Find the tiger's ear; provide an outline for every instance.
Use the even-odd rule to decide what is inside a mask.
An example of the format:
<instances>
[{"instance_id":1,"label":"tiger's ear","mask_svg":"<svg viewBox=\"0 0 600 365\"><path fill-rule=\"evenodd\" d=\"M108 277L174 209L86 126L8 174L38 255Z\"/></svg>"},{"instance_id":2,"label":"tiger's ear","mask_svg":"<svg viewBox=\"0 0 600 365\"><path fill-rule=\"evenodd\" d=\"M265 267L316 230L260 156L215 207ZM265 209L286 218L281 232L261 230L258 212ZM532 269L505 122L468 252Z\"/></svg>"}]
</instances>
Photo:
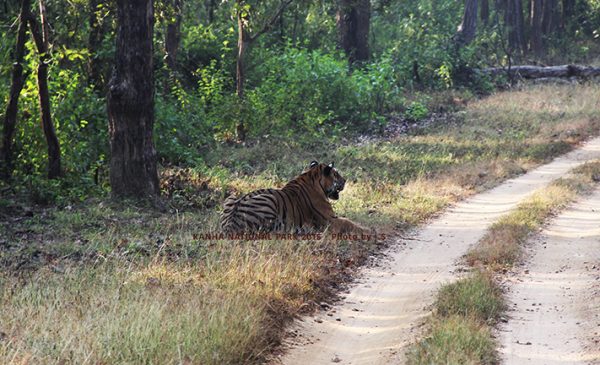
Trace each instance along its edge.
<instances>
[{"instance_id":1,"label":"tiger's ear","mask_svg":"<svg viewBox=\"0 0 600 365\"><path fill-rule=\"evenodd\" d=\"M319 163L315 160L314 160L310 163L309 168L310 169L311 169L317 166L318 166Z\"/></svg>"},{"instance_id":2,"label":"tiger's ear","mask_svg":"<svg viewBox=\"0 0 600 365\"><path fill-rule=\"evenodd\" d=\"M324 168L324 174L327 176L329 176L331 172L334 167L334 163L333 162L331 163Z\"/></svg>"}]
</instances>

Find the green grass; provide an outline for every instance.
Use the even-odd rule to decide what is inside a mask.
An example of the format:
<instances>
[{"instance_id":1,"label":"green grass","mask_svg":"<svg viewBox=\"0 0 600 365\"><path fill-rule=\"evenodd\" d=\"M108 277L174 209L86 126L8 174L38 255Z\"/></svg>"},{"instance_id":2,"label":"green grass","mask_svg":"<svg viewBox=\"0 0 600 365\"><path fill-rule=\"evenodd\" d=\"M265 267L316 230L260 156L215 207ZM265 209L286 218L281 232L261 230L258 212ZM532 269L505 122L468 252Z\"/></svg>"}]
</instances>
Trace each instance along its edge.
<instances>
[{"instance_id":1,"label":"green grass","mask_svg":"<svg viewBox=\"0 0 600 365\"><path fill-rule=\"evenodd\" d=\"M0 334L0 363L80 364L115 363L214 364L257 363L280 342L282 326L302 311L330 296L333 284L344 280L376 246L360 242L273 241L237 242L199 239L201 233L217 230L220 204L227 195L264 187L279 186L298 174L311 160L334 161L349 183L334 207L337 213L384 232L417 225L437 213L449 203L495 185L569 149L598 130L600 123L600 88L596 85L530 87L520 91L499 93L472 103L455 115L401 137L357 144L346 141L315 140L309 144L274 137L245 147L224 145L206 153L205 164L182 169L172 168L162 170L161 187L167 199L167 212L93 199L82 205L58 208L27 207L24 202L3 197L0 206ZM448 304L457 296L471 298L456 305L439 304L453 322L432 333L427 349L438 343L460 343L459 350L445 355L448 363L480 363L489 358L489 333L481 321L495 319L497 309L487 279L481 278L446 291ZM461 333L452 333L451 327L461 328Z\"/></svg>"}]
</instances>

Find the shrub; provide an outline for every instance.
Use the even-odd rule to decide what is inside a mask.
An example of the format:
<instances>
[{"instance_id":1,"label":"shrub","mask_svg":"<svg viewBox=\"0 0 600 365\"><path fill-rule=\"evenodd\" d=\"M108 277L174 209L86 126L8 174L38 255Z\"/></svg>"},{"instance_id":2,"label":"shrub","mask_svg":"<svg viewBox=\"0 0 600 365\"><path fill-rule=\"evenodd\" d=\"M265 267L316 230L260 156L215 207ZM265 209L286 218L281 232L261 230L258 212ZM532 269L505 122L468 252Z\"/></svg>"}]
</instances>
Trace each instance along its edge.
<instances>
[{"instance_id":1,"label":"shrub","mask_svg":"<svg viewBox=\"0 0 600 365\"><path fill-rule=\"evenodd\" d=\"M359 130L365 128L370 120L378 115L391 110L403 101L397 81L396 71L391 58L387 57L368 65L363 69L350 70L346 59L342 55L325 53L294 48L287 48L283 53L272 56L259 66L254 73L254 79L262 79L260 83L249 79L249 83L259 85L247 91L247 103L244 107L248 125L255 134L278 133L290 136L299 132L305 132L310 137L317 135L334 136L343 130L350 129Z\"/></svg>"}]
</instances>

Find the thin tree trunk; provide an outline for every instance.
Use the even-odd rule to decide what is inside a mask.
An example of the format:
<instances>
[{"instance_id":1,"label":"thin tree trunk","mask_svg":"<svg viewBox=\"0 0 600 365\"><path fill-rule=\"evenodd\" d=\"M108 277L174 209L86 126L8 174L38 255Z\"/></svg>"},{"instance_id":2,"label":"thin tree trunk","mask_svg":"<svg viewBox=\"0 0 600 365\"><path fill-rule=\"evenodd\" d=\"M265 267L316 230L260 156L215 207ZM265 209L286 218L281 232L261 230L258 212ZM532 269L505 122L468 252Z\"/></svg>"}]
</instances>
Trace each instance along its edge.
<instances>
[{"instance_id":1,"label":"thin tree trunk","mask_svg":"<svg viewBox=\"0 0 600 365\"><path fill-rule=\"evenodd\" d=\"M538 56L542 53L543 49L542 32L542 0L531 0L531 13L530 17L531 21L530 36L530 48L533 53Z\"/></svg>"},{"instance_id":2,"label":"thin tree trunk","mask_svg":"<svg viewBox=\"0 0 600 365\"><path fill-rule=\"evenodd\" d=\"M42 128L45 136L48 148L48 179L58 178L61 174L60 148L59 143L51 117L51 107L47 79L48 79L49 47L49 35L44 0L39 0L40 19L41 23L41 29L34 17L30 15L29 20L30 30L38 51L40 59L38 67L37 81Z\"/></svg>"},{"instance_id":3,"label":"thin tree trunk","mask_svg":"<svg viewBox=\"0 0 600 365\"><path fill-rule=\"evenodd\" d=\"M117 0L117 19L118 25L116 41L115 68L111 79L107 98L111 154L110 179L113 197L153 198L159 195L159 184L156 163L156 153L153 143L154 103L153 44L153 0Z\"/></svg>"},{"instance_id":4,"label":"thin tree trunk","mask_svg":"<svg viewBox=\"0 0 600 365\"><path fill-rule=\"evenodd\" d=\"M169 19L165 34L165 60L167 67L164 83L165 94L169 93L174 85L177 78L178 67L177 66L177 57L181 39L182 4L182 0L173 0L168 4L173 8L171 10L174 15L174 20Z\"/></svg>"},{"instance_id":5,"label":"thin tree trunk","mask_svg":"<svg viewBox=\"0 0 600 365\"><path fill-rule=\"evenodd\" d=\"M182 0L173 0L171 4L175 15L174 20L169 22L167 26L165 42L166 62L169 69L174 74L177 70L177 56L181 39L182 4Z\"/></svg>"},{"instance_id":6,"label":"thin tree trunk","mask_svg":"<svg viewBox=\"0 0 600 365\"><path fill-rule=\"evenodd\" d=\"M478 1L476 0L465 0L465 7L461 24L458 27L457 32L455 36L456 41L461 45L465 45L468 44L475 38L477 25Z\"/></svg>"},{"instance_id":7,"label":"thin tree trunk","mask_svg":"<svg viewBox=\"0 0 600 365\"><path fill-rule=\"evenodd\" d=\"M369 59L369 51L368 40L370 24L370 0L340 0L336 16L336 23L338 34L338 43L340 48L344 50L351 63L365 61Z\"/></svg>"},{"instance_id":8,"label":"thin tree trunk","mask_svg":"<svg viewBox=\"0 0 600 365\"><path fill-rule=\"evenodd\" d=\"M279 6L270 19L266 21L262 28L253 34L251 34L247 31L249 19L248 14L242 9L245 2L244 0L236 0L237 9L238 35L238 49L236 63L236 91L238 98L242 101L244 97L244 86L246 78L245 73L245 61L249 48L254 41L263 34L271 29L273 26L282 15L284 10L294 0L282 0ZM244 141L246 137L246 128L243 120L239 120L236 127L237 133L237 137L239 141Z\"/></svg>"},{"instance_id":9,"label":"thin tree trunk","mask_svg":"<svg viewBox=\"0 0 600 365\"><path fill-rule=\"evenodd\" d=\"M360 62L369 60L369 37L370 25L371 7L370 0L360 0L356 8L356 47L355 60Z\"/></svg>"},{"instance_id":10,"label":"thin tree trunk","mask_svg":"<svg viewBox=\"0 0 600 365\"><path fill-rule=\"evenodd\" d=\"M292 41L292 45L294 45L294 47L297 43L297 31L299 23L300 18L298 12L296 12L298 11L294 12L294 20L292 30L292 35L291 37Z\"/></svg>"},{"instance_id":11,"label":"thin tree trunk","mask_svg":"<svg viewBox=\"0 0 600 365\"><path fill-rule=\"evenodd\" d=\"M94 89L100 92L104 89L104 81L102 78L102 69L101 64L98 58L98 53L104 36L105 30L98 17L99 5L106 5L106 0L89 0L88 5L90 13L89 22L90 32L88 38L88 48L90 55L88 66L88 84L94 87Z\"/></svg>"},{"instance_id":12,"label":"thin tree trunk","mask_svg":"<svg viewBox=\"0 0 600 365\"><path fill-rule=\"evenodd\" d=\"M483 26L487 26L489 19L490 14L489 11L489 1L487 0L481 0L480 18Z\"/></svg>"},{"instance_id":13,"label":"thin tree trunk","mask_svg":"<svg viewBox=\"0 0 600 365\"><path fill-rule=\"evenodd\" d=\"M557 28L557 23L558 5L557 0L543 0L543 8L542 29L544 34L548 35L554 32Z\"/></svg>"},{"instance_id":14,"label":"thin tree trunk","mask_svg":"<svg viewBox=\"0 0 600 365\"><path fill-rule=\"evenodd\" d=\"M523 30L523 18L521 0L507 0L505 11L505 23L508 29L508 43L510 50L522 52L525 48L523 38L524 31Z\"/></svg>"},{"instance_id":15,"label":"thin tree trunk","mask_svg":"<svg viewBox=\"0 0 600 365\"><path fill-rule=\"evenodd\" d=\"M524 20L524 15L523 2L520 0L514 0L514 5L517 18L518 44L519 48L523 54L526 54L528 49L525 38L525 32L526 24Z\"/></svg>"},{"instance_id":16,"label":"thin tree trunk","mask_svg":"<svg viewBox=\"0 0 600 365\"><path fill-rule=\"evenodd\" d=\"M285 37L285 30L284 17L283 12L279 18L279 38L282 43Z\"/></svg>"},{"instance_id":17,"label":"thin tree trunk","mask_svg":"<svg viewBox=\"0 0 600 365\"><path fill-rule=\"evenodd\" d=\"M562 0L562 4L561 25L562 29L566 29L570 21L573 17L575 13L575 0Z\"/></svg>"},{"instance_id":18,"label":"thin tree trunk","mask_svg":"<svg viewBox=\"0 0 600 365\"><path fill-rule=\"evenodd\" d=\"M524 42L527 43L526 34L529 34L528 31L531 24L531 6L532 8L531 0L527 0L522 3L522 8L524 15L524 22L523 22L525 30L524 38ZM528 47L527 50L529 49Z\"/></svg>"},{"instance_id":19,"label":"thin tree trunk","mask_svg":"<svg viewBox=\"0 0 600 365\"><path fill-rule=\"evenodd\" d=\"M207 5L207 16L208 24L212 24L214 20L214 14L217 4L217 0L208 0Z\"/></svg>"},{"instance_id":20,"label":"thin tree trunk","mask_svg":"<svg viewBox=\"0 0 600 365\"><path fill-rule=\"evenodd\" d=\"M12 81L4 120L3 133L3 141L0 150L0 178L6 180L10 179L13 170L12 149L12 141L17 120L18 108L18 100L24 84L25 78L23 74L23 66L22 64L24 55L27 32L27 19L29 15L30 0L22 0L19 18L19 23L14 54L14 60L12 72Z\"/></svg>"},{"instance_id":21,"label":"thin tree trunk","mask_svg":"<svg viewBox=\"0 0 600 365\"><path fill-rule=\"evenodd\" d=\"M248 33L246 29L246 25L247 19L238 14L238 41L237 45L238 49L236 63L236 93L239 98L244 98L245 68L245 62L246 51L251 43Z\"/></svg>"},{"instance_id":22,"label":"thin tree trunk","mask_svg":"<svg viewBox=\"0 0 600 365\"><path fill-rule=\"evenodd\" d=\"M238 11L237 17L238 25L238 43L237 45L238 49L236 63L236 93L241 102L244 97L245 71L245 62L246 52L251 42L249 35L246 29L246 26L248 19L242 15L242 11ZM246 138L246 130L244 120L239 120L236 127L237 139L243 142ZM240 0L239 4L241 4Z\"/></svg>"}]
</instances>

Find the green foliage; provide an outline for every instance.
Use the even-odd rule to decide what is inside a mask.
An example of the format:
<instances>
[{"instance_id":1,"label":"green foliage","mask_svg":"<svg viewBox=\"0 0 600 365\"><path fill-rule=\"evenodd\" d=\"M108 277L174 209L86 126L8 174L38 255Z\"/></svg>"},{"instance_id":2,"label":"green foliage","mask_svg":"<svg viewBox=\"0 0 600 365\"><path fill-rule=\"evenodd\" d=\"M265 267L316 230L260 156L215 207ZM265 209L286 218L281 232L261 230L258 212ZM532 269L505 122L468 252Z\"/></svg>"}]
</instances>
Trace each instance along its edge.
<instances>
[{"instance_id":1,"label":"green foliage","mask_svg":"<svg viewBox=\"0 0 600 365\"><path fill-rule=\"evenodd\" d=\"M283 52L272 56L257 68L250 83L257 84L260 78L260 84L253 89L247 91L247 122L256 134L275 133L291 136L295 134L324 135L334 136L347 129L361 130L372 117L398 107L402 101L401 89L397 85L395 69L390 58L385 57L361 69L350 71L344 56L336 54L325 54L319 51L293 48L288 48Z\"/></svg>"},{"instance_id":2,"label":"green foliage","mask_svg":"<svg viewBox=\"0 0 600 365\"><path fill-rule=\"evenodd\" d=\"M443 1L425 0L412 2L393 2L380 6L378 16L373 18L373 48L378 52L390 52L399 69L400 78L405 86L412 87L419 83L423 85L434 87L446 87L448 81L445 77L447 71L451 69L452 59L450 39L454 33L461 17L462 3L454 1ZM417 64L418 81L414 71L414 64Z\"/></svg>"},{"instance_id":3,"label":"green foliage","mask_svg":"<svg viewBox=\"0 0 600 365\"><path fill-rule=\"evenodd\" d=\"M405 117L410 120L414 121L418 121L423 119L427 117L429 113L428 109L423 103L419 102L412 102L406 109L405 113Z\"/></svg>"},{"instance_id":4,"label":"green foliage","mask_svg":"<svg viewBox=\"0 0 600 365\"><path fill-rule=\"evenodd\" d=\"M83 62L87 56L86 51L63 49L55 53L49 68L49 84L52 118L61 149L63 172L72 178L66 178L59 182L43 182L47 167L47 148L40 122L36 73L38 59L33 48L32 42L28 42L27 47L30 52L26 58L26 71L29 75L22 91L19 106L18 125L14 139L15 171L15 180L24 183L16 187L27 186L33 201L47 204L70 198L80 200L93 191L102 183L98 178L103 175L99 170L104 170L108 152L108 140L105 101L86 85L87 80L75 69L61 68L60 64L65 62L74 63Z\"/></svg>"}]
</instances>

